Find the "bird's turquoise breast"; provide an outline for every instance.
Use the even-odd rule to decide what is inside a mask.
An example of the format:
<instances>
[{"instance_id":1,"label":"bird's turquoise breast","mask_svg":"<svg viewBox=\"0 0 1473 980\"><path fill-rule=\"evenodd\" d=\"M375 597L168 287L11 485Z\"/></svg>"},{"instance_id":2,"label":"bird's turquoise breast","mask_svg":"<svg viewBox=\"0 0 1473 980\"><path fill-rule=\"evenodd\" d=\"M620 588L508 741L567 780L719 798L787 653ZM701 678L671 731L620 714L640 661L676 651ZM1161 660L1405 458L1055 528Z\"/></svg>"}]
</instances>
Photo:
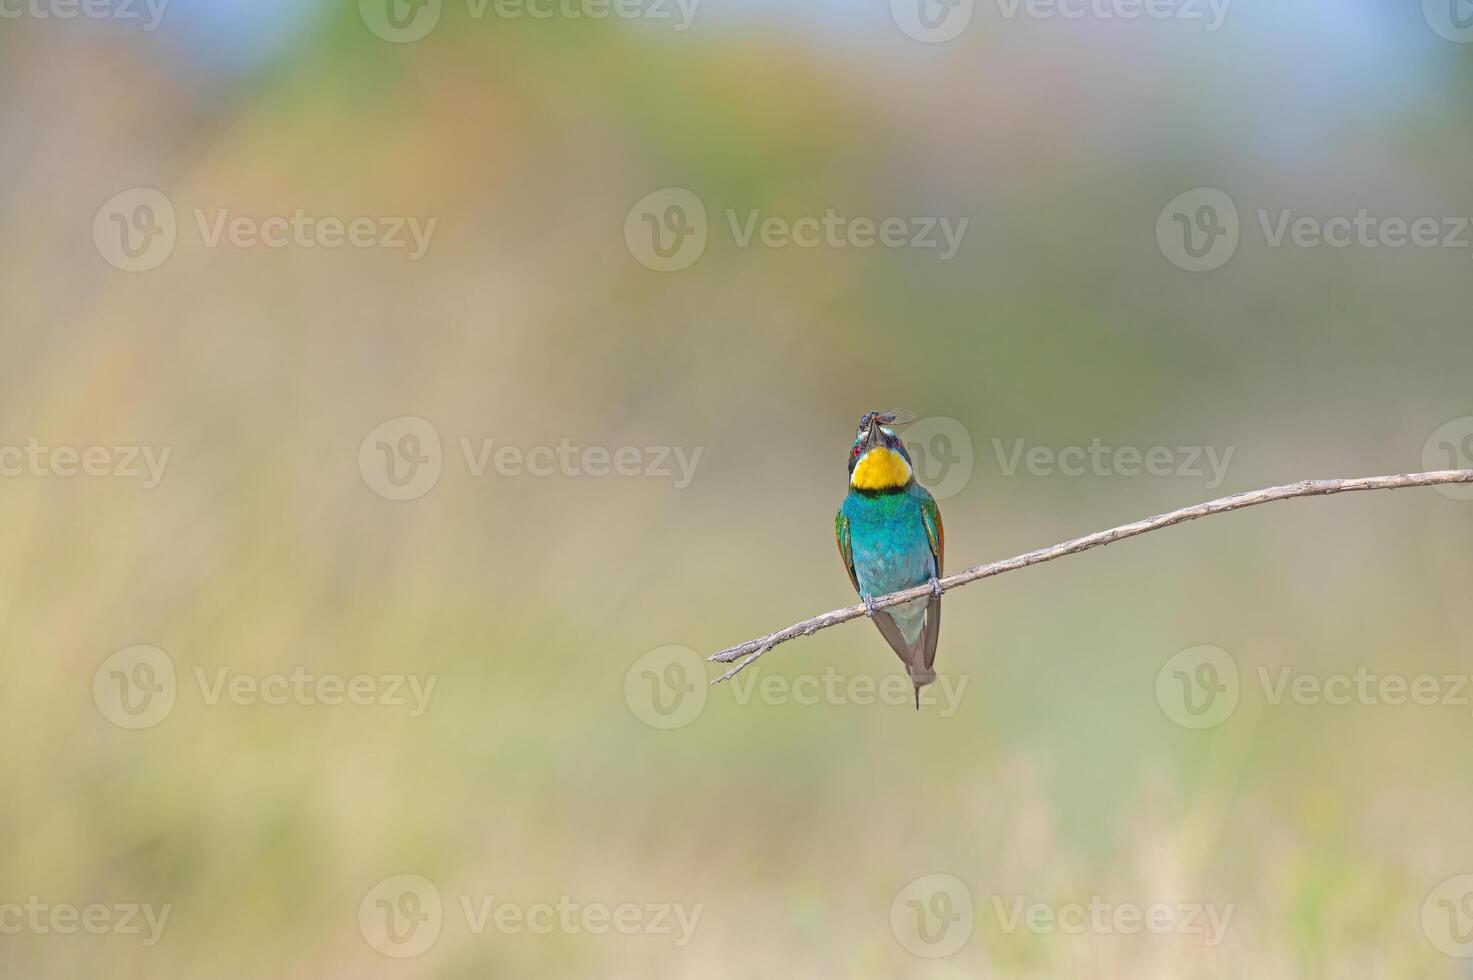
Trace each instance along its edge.
<instances>
[{"instance_id":1,"label":"bird's turquoise breast","mask_svg":"<svg viewBox=\"0 0 1473 980\"><path fill-rule=\"evenodd\" d=\"M849 533L855 574L862 592L877 596L926 583L935 573L934 561L926 531L920 499L906 492L870 496L851 490L843 503L842 512L850 523ZM918 600L893 608L891 612L909 641L913 642L924 616L926 600Z\"/></svg>"}]
</instances>

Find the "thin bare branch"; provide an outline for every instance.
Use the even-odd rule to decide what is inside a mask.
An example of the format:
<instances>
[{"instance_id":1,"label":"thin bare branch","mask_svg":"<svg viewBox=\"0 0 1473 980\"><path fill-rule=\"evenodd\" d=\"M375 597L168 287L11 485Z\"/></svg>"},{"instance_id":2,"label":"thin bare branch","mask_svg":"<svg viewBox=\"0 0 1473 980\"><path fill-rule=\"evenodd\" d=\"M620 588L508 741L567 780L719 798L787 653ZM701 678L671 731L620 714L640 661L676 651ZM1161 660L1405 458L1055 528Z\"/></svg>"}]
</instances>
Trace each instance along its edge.
<instances>
[{"instance_id":1,"label":"thin bare branch","mask_svg":"<svg viewBox=\"0 0 1473 980\"><path fill-rule=\"evenodd\" d=\"M1393 489L1473 482L1473 470L1446 470L1430 472L1345 479L1309 480L1231 495L1091 534L1010 558L975 566L939 580L943 591L986 578L1078 553L1152 531L1213 514L1223 513L1279 500L1369 490ZM779 644L866 615L862 604L830 611L773 633L720 651L707 660L724 664L743 658L739 664L710 683L728 680ZM874 599L876 608L885 608L930 595L929 583Z\"/></svg>"}]
</instances>

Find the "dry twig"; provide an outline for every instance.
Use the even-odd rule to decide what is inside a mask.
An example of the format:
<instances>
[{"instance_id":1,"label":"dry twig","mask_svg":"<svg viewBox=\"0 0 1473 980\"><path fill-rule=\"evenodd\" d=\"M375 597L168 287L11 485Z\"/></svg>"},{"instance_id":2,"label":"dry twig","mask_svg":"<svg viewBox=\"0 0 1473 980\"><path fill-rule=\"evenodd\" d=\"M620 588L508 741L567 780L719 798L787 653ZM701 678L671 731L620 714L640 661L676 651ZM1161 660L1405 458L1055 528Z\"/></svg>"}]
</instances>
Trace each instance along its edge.
<instances>
[{"instance_id":1,"label":"dry twig","mask_svg":"<svg viewBox=\"0 0 1473 980\"><path fill-rule=\"evenodd\" d=\"M1011 558L979 565L939 580L944 591L986 578L1081 552L1155 530L1203 517L1279 500L1356 491L1417 487L1457 483L1473 483L1473 470L1446 470L1420 473L1346 479L1312 480L1234 494L1091 534ZM830 611L773 633L720 651L707 659L713 662L729 663L743 657L734 667L712 681L713 685L731 678L779 644L866 615L862 604ZM884 608L931 595L931 587L927 584L875 598L875 607Z\"/></svg>"}]
</instances>

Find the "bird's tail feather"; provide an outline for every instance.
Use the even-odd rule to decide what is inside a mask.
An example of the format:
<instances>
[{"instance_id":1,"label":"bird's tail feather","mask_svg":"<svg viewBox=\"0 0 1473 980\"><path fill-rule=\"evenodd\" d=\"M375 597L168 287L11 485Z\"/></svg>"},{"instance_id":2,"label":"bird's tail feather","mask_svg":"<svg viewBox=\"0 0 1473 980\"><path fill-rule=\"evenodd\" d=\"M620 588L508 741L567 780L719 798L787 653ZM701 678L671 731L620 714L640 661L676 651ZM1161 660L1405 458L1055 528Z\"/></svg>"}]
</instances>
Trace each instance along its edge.
<instances>
[{"instance_id":1,"label":"bird's tail feather","mask_svg":"<svg viewBox=\"0 0 1473 980\"><path fill-rule=\"evenodd\" d=\"M936 677L932 664L935 656L936 634L939 628L939 600L932 599L928 606L927 617L921 630L913 642L908 640L888 611L881 611L872 620L906 668L915 688L916 705L918 710L920 689L934 681Z\"/></svg>"},{"instance_id":2,"label":"bird's tail feather","mask_svg":"<svg viewBox=\"0 0 1473 980\"><path fill-rule=\"evenodd\" d=\"M908 672L914 687L916 709L919 710L920 706L919 700L922 687L933 683L937 677L935 671L924 664L924 655L919 642L912 652L912 658L908 665Z\"/></svg>"}]
</instances>

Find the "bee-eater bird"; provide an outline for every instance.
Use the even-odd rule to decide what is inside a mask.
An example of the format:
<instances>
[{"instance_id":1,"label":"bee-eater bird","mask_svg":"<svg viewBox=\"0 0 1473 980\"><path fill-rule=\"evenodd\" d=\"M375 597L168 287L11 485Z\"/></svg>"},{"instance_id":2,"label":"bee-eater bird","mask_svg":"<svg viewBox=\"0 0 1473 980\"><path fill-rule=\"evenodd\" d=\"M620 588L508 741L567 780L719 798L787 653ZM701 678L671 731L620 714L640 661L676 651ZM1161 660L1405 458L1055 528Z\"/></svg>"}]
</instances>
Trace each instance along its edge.
<instances>
[{"instance_id":1,"label":"bee-eater bird","mask_svg":"<svg viewBox=\"0 0 1473 980\"><path fill-rule=\"evenodd\" d=\"M894 412L867 412L862 418L849 457L849 490L835 518L839 552L855 588L865 604L867 613L906 667L914 686L917 710L921 688L935 680L933 667L939 632L944 533L938 506L931 494L916 482L909 452L892 427L898 419ZM913 600L882 610L875 609L875 597L930 582L931 597Z\"/></svg>"}]
</instances>

